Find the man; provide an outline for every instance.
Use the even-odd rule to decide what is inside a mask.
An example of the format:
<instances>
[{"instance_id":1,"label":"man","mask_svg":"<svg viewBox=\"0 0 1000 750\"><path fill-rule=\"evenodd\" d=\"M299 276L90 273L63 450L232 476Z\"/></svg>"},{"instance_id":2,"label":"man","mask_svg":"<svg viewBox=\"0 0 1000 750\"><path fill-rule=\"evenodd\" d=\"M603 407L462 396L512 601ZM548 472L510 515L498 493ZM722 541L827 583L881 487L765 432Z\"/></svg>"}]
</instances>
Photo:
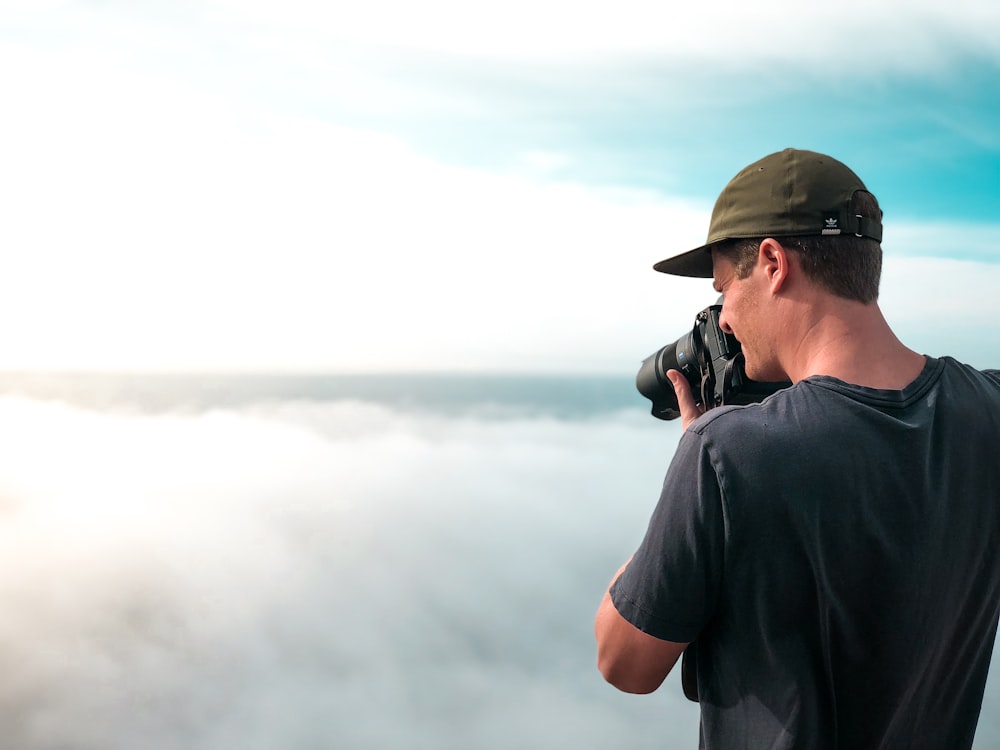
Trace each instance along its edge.
<instances>
[{"instance_id":1,"label":"man","mask_svg":"<svg viewBox=\"0 0 1000 750\"><path fill-rule=\"evenodd\" d=\"M703 748L968 748L974 739L1000 607L1000 371L981 372L950 359L925 357L905 347L889 328L876 302L881 264L881 210L860 179L842 163L819 153L788 149L749 165L728 184L715 204L706 245L656 264L665 273L714 279L714 290L724 295L719 325L741 342L750 379L793 383L758 404L719 407L701 415L685 378L670 371L685 428L639 550L613 579L595 618L599 669L608 681L626 692L649 693L659 686L690 642L695 658Z\"/></svg>"}]
</instances>

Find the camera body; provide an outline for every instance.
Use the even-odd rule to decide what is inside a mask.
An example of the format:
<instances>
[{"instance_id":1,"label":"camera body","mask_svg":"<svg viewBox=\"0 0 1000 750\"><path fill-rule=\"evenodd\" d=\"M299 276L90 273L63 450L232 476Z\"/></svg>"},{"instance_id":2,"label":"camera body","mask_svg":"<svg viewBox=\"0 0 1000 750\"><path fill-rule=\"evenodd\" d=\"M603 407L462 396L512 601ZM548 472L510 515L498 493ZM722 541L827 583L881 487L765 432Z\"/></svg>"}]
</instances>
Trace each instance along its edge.
<instances>
[{"instance_id":1,"label":"camera body","mask_svg":"<svg viewBox=\"0 0 1000 750\"><path fill-rule=\"evenodd\" d=\"M652 402L651 415L664 420L672 420L680 416L679 406L672 385L666 375L668 370L675 369L682 373L690 384L696 402L707 410L725 404L746 404L758 402L770 394L789 386L789 382L769 383L753 381L746 376L742 351L739 343L734 336L722 330L718 320L722 309L721 296L717 303L697 313L692 330L675 341L663 347L643 361L636 378L636 386L640 393Z\"/></svg>"}]
</instances>

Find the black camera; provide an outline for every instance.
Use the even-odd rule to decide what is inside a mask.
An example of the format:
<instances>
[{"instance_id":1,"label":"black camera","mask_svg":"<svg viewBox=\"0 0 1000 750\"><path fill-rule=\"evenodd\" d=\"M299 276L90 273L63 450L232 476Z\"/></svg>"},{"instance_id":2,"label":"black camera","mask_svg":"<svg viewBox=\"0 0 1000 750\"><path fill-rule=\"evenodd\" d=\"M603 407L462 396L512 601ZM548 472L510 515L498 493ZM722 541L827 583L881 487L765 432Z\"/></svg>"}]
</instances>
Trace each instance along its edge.
<instances>
[{"instance_id":1,"label":"black camera","mask_svg":"<svg viewBox=\"0 0 1000 750\"><path fill-rule=\"evenodd\" d=\"M693 329L674 342L663 347L643 361L636 378L636 386L640 393L652 402L652 416L669 421L680 416L677 399L672 385L666 375L668 370L675 369L682 373L690 384L696 402L707 410L725 404L746 404L759 402L769 395L790 385L788 381L779 383L751 381L745 374L744 359L739 343L734 336L723 331L719 324L721 308L721 297L717 303L706 308L697 314Z\"/></svg>"}]
</instances>

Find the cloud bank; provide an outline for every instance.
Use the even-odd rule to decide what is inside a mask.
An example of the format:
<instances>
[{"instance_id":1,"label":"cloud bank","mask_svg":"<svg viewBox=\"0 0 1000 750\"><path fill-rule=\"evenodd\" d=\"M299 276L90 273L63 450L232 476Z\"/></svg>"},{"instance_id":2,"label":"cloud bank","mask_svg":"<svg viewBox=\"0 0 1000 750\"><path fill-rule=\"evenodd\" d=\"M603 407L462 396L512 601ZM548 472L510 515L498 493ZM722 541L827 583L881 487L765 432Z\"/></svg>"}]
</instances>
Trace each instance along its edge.
<instances>
[{"instance_id":1,"label":"cloud bank","mask_svg":"<svg viewBox=\"0 0 1000 750\"><path fill-rule=\"evenodd\" d=\"M362 43L509 60L573 60L581 57L655 55L682 60L725 61L734 66L748 55L759 61L792 62L801 65L818 65L844 59L844 38L852 39L852 49L866 49L866 64L926 71L937 69L963 47L1000 57L1000 43L987 31L1000 17L996 8L984 0L962 3L960 10L941 2L888 2L877 5L849 1L836 15L818 6L797 7L793 14L784 0L759 3L752 8L733 0L714 1L707 5L669 8L650 0L627 0L610 9L602 7L582 7L564 0L522 1L475 8L455 0L433 0L417 8L394 0L382 0L360 7L299 0L278 7L266 2L249 3L217 0L211 4L222 13L250 19L264 26L283 28ZM761 35L783 40L781 44L760 44Z\"/></svg>"},{"instance_id":2,"label":"cloud bank","mask_svg":"<svg viewBox=\"0 0 1000 750\"><path fill-rule=\"evenodd\" d=\"M104 413L10 396L0 399L0 443L8 458L0 472L0 603L8 614L0 631L0 650L7 666L0 680L0 713L6 743L23 750L144 748L405 747L433 748L572 747L613 744L637 722L677 710L679 720L635 737L637 747L660 747L665 736L689 743L694 736L691 709L671 687L654 700L628 701L603 684L594 667L591 617L608 578L636 542L676 433L645 415L622 413L597 422L523 418L490 420L390 412L375 404L340 402L309 406L293 402L183 415Z\"/></svg>"}]
</instances>

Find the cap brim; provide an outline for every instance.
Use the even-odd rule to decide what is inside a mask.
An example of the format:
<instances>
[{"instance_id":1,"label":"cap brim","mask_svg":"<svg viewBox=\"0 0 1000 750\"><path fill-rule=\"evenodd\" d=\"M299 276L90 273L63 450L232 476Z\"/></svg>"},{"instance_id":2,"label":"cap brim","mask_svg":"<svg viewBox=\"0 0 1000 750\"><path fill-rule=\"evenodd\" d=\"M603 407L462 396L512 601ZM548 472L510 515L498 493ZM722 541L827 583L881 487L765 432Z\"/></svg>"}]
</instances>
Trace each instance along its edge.
<instances>
[{"instance_id":1,"label":"cap brim","mask_svg":"<svg viewBox=\"0 0 1000 750\"><path fill-rule=\"evenodd\" d=\"M706 245L660 261L652 267L657 271L668 274L688 277L703 278L713 278L713 265L711 251L711 245Z\"/></svg>"}]
</instances>

